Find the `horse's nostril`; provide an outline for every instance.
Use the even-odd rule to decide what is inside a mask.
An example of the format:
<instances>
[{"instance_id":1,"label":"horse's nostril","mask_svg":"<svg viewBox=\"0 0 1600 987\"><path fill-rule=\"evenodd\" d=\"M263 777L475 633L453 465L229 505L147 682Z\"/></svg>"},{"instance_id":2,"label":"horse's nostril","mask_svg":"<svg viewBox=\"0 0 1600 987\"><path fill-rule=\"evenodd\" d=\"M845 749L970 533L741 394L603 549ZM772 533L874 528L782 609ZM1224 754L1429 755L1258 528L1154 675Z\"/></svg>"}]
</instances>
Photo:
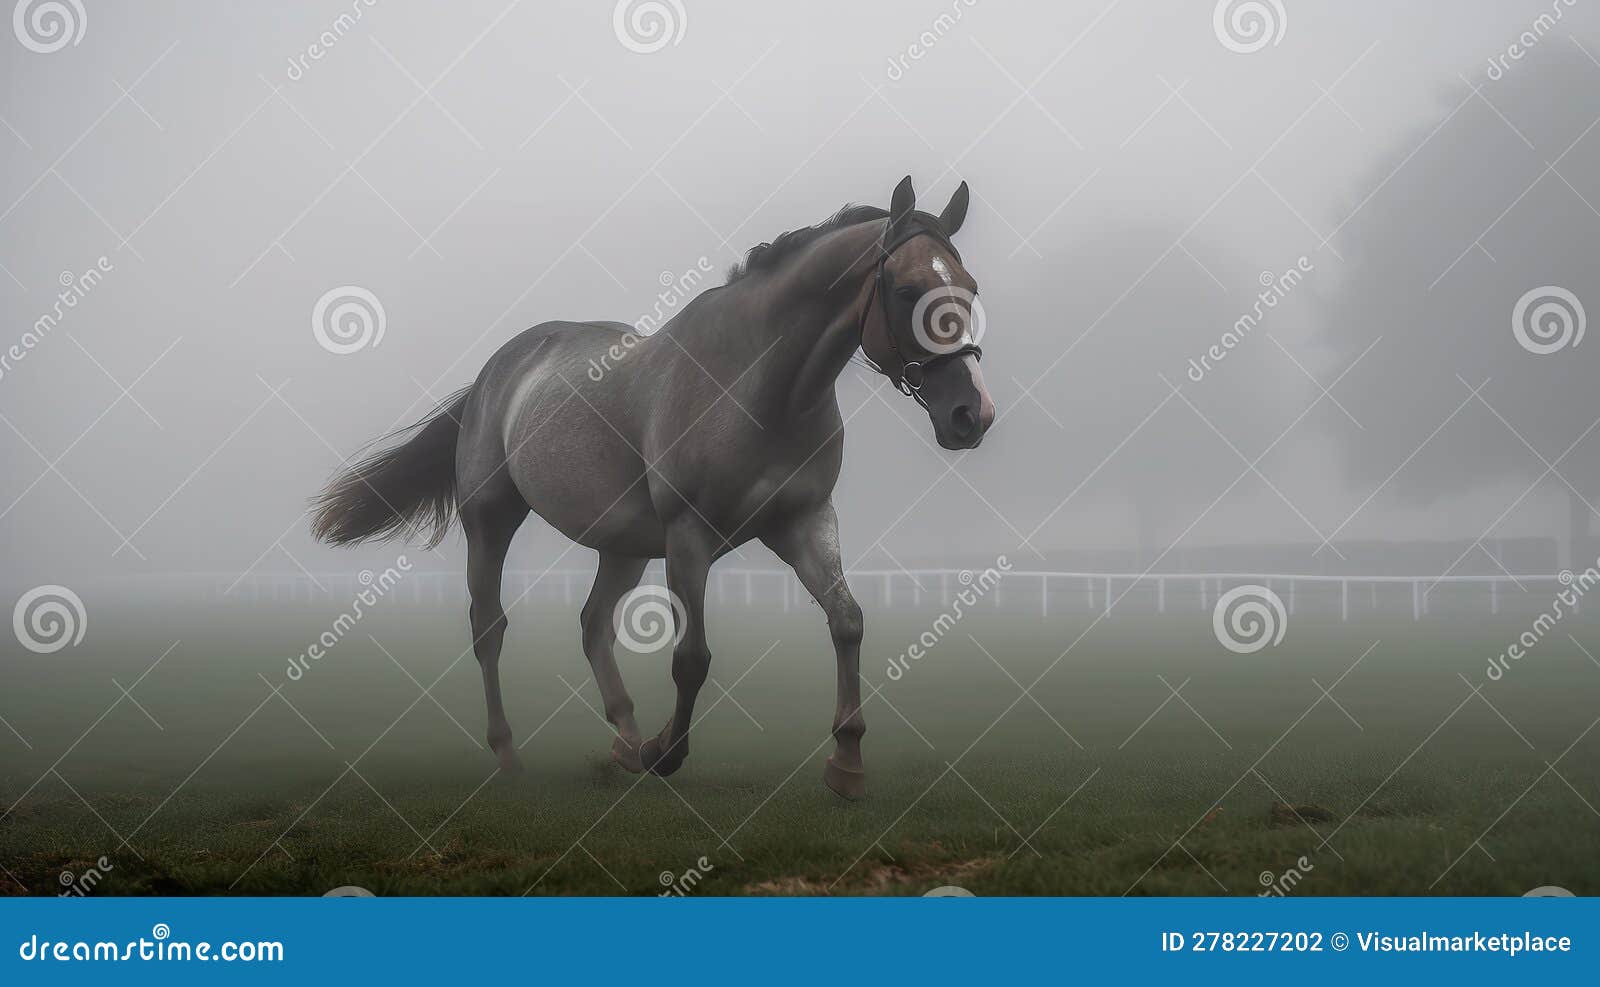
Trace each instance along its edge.
<instances>
[{"instance_id":1,"label":"horse's nostril","mask_svg":"<svg viewBox=\"0 0 1600 987\"><path fill-rule=\"evenodd\" d=\"M959 439L969 439L978 432L978 417L971 407L966 405L961 405L954 409L951 418L952 430Z\"/></svg>"}]
</instances>

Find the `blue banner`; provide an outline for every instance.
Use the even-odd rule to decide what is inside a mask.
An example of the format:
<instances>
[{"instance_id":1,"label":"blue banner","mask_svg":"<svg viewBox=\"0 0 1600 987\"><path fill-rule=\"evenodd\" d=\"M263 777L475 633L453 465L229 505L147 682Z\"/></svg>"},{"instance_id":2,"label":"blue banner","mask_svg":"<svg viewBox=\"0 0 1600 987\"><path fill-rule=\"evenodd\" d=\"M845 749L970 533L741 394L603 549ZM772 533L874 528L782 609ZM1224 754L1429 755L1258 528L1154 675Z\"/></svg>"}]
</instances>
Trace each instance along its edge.
<instances>
[{"instance_id":1,"label":"blue banner","mask_svg":"<svg viewBox=\"0 0 1600 987\"><path fill-rule=\"evenodd\" d=\"M1593 978L1600 925L1600 898L1367 899L990 899L967 897L891 899L455 899L334 897L311 899L0 899L0 983L127 982L327 982L336 976L426 982L433 978L513 978L512 983L579 983L622 976L657 983L821 983L845 974L852 982L943 983L1022 975L1060 980L1100 976L1181 983L1287 977L1300 984L1446 977L1454 985L1534 977Z\"/></svg>"}]
</instances>

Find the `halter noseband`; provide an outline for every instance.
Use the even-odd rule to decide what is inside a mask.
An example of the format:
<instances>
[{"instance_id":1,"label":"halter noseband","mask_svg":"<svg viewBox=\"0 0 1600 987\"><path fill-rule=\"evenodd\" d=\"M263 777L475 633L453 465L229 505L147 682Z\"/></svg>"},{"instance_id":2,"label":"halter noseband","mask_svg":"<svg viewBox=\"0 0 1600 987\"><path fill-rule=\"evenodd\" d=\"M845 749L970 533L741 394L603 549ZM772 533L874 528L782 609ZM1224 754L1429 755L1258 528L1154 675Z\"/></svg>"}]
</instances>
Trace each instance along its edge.
<instances>
[{"instance_id":1,"label":"halter noseband","mask_svg":"<svg viewBox=\"0 0 1600 987\"><path fill-rule=\"evenodd\" d=\"M969 342L949 352L929 354L916 361L907 360L895 342L890 315L886 265L894 251L911 240L924 234L934 236L933 231L917 226L882 248L876 266L873 284L861 317L860 336L863 341L862 353L874 370L885 376L902 393L913 398L924 410L930 406L921 393L927 369L936 363L970 354L981 361L983 349L974 342ZM885 327L884 336L891 352L900 365L896 368L884 369L865 349L866 324L873 305L873 295L877 298ZM939 236L942 243L960 258L953 245Z\"/></svg>"}]
</instances>

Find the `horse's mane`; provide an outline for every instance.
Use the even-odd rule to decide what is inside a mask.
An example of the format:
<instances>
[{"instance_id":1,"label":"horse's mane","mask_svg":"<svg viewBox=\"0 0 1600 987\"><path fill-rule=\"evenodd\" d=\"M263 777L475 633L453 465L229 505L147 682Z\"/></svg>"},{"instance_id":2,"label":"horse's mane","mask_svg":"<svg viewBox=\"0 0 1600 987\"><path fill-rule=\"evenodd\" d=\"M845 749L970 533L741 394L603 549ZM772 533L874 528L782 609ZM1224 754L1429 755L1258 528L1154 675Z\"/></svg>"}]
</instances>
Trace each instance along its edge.
<instances>
[{"instance_id":1,"label":"horse's mane","mask_svg":"<svg viewBox=\"0 0 1600 987\"><path fill-rule=\"evenodd\" d=\"M888 211L876 206L847 204L830 217L816 225L782 233L770 242L761 243L751 248L742 260L730 267L726 282L730 284L754 271L772 268L827 233L843 228L888 217Z\"/></svg>"}]
</instances>

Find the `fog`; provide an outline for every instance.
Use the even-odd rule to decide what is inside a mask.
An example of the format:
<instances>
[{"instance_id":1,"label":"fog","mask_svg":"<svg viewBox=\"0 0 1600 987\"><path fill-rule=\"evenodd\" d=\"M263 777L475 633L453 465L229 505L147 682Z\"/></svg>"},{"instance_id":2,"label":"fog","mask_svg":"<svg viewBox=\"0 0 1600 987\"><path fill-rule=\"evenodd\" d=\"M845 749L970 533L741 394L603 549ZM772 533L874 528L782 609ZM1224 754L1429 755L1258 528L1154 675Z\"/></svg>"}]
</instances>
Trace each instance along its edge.
<instances>
[{"instance_id":1,"label":"fog","mask_svg":"<svg viewBox=\"0 0 1600 987\"><path fill-rule=\"evenodd\" d=\"M839 385L848 433L838 503L847 565L916 565L1008 555L1020 564L1062 565L1096 552L1143 569L1239 559L1241 547L1296 569L1386 565L1383 545L1448 540L1432 568L1481 571L1503 540L1549 539L1527 567L1570 565L1600 492L1594 342L1579 346L1583 314L1519 300L1549 286L1594 309L1600 222L1600 12L1562 1L1288 3L1261 45L1215 26L1211 2L656 3L672 25L657 39L604 3L355 3L89 3L72 39L18 29L0 43L0 350L0 536L8 585L164 574L318 572L387 565L401 548L325 549L308 536L306 500L354 452L471 380L494 349L523 328L551 318L637 320L655 308L663 277L710 265L707 288L752 245L824 218L847 201L885 205L900 176L912 174L924 208L937 211L962 179L975 194L958 246L981 285L987 320L983 368L1001 415L981 449L956 455L937 448L923 413L852 366ZM347 353L330 352L311 330L319 298L354 285L382 304L383 336ZM537 521L518 535L512 566L545 566L569 546ZM410 549L420 568L460 569L459 534L430 555Z\"/></svg>"}]
</instances>

